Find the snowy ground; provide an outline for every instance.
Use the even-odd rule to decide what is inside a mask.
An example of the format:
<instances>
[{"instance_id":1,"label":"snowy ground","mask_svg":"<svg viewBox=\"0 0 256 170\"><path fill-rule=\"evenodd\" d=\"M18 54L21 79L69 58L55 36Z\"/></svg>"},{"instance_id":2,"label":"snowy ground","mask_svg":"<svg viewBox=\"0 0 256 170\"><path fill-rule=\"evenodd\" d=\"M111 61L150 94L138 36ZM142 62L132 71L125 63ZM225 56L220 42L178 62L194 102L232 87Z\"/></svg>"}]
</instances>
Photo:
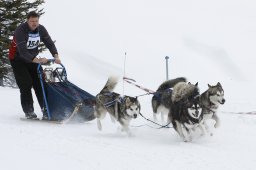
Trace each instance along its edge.
<instances>
[{"instance_id":1,"label":"snowy ground","mask_svg":"<svg viewBox=\"0 0 256 170\"><path fill-rule=\"evenodd\" d=\"M99 132L95 121L85 123L57 124L23 121L19 120L23 115L19 99L19 89L0 88L0 169L12 170L21 169L31 170L60 169L65 170L104 169L183 169L234 169L239 170L243 169L254 170L256 166L256 130L256 115L237 114L241 113L256 112L256 93L255 63L256 23L255 2L251 0L245 1L218 0L214 1L196 0L192 2L188 0L174 1L160 0L156 2L148 0L132 0L128 1L110 0L82 1L76 0L70 1L63 1L60 8L59 1L46 0L45 9L46 13L40 20L42 24L46 26L56 43L62 60L67 70L69 80L95 96L104 85L109 75L116 74L122 76L124 72L124 53L127 52L125 75L136 79L138 84L153 90L157 88L161 82L165 80L165 55L170 56L170 77L185 76L193 83L198 82L202 93L207 87L207 83L214 85L219 81L223 85L226 101L225 105L221 106L218 113L221 121L221 126L214 130L214 136L196 137L191 143L184 143L173 129L155 129L148 126L156 127L140 117L132 122L132 130L133 136L129 137L118 130L119 125L112 123L108 116L103 122L103 131ZM132 95L144 94L141 90L128 84L124 84L120 81L116 92ZM151 96L140 97L143 115L152 119ZM36 114L41 115L35 98ZM40 56L50 56L47 52Z\"/></svg>"},{"instance_id":2,"label":"snowy ground","mask_svg":"<svg viewBox=\"0 0 256 170\"><path fill-rule=\"evenodd\" d=\"M103 132L97 130L96 120L86 123L58 124L22 121L20 119L22 115L19 103L18 89L0 88L1 97L0 100L1 105L0 134L1 138L0 143L0 151L1 169L6 169L10 170L19 169L25 169L29 170L36 169L57 169L77 169L75 170L89 169L183 169L255 169L256 163L255 153L256 149L255 145L256 141L256 115L238 114L232 114L226 112L240 112L238 106L247 108L256 108L250 101L239 101L230 102L227 100L226 106L221 108L219 113L221 124L219 129L214 130L214 136L196 137L191 143L184 143L173 129L155 129L148 126L157 127L140 117L132 122L132 130L133 136L129 137L124 133L120 132L118 124L113 124L108 116L103 122ZM145 116L151 118L152 114L145 114ZM145 101L142 106L147 104ZM150 100L149 96L146 100Z\"/></svg>"}]
</instances>

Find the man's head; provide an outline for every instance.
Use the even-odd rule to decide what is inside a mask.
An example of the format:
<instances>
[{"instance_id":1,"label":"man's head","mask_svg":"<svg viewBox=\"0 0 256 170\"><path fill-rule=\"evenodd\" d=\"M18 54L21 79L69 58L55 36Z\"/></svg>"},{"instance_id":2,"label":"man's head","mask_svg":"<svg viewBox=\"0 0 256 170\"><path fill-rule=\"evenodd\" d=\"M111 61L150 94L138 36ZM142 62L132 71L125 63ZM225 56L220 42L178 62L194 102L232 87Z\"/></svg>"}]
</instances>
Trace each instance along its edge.
<instances>
[{"instance_id":1,"label":"man's head","mask_svg":"<svg viewBox=\"0 0 256 170\"><path fill-rule=\"evenodd\" d=\"M32 11L28 13L27 18L27 22L29 26L30 30L34 31L39 25L39 14L34 11Z\"/></svg>"}]
</instances>

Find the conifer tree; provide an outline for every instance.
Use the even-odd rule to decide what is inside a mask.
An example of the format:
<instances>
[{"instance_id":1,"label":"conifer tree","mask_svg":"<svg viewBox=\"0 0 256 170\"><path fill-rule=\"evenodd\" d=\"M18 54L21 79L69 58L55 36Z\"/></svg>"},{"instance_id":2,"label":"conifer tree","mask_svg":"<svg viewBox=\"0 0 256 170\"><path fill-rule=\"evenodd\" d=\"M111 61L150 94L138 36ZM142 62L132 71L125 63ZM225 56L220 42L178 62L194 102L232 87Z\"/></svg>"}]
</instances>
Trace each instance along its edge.
<instances>
[{"instance_id":1,"label":"conifer tree","mask_svg":"<svg viewBox=\"0 0 256 170\"><path fill-rule=\"evenodd\" d=\"M43 1L45 0L36 0L32 2L30 2L27 0L1 0L0 3L0 86L10 86L14 87L16 85L12 70L10 64L8 57L9 47L11 41L15 30L18 25L26 21L26 17L29 12L32 11L37 11L39 15L40 15L44 14L43 9L39 9L38 7L45 2Z\"/></svg>"}]
</instances>

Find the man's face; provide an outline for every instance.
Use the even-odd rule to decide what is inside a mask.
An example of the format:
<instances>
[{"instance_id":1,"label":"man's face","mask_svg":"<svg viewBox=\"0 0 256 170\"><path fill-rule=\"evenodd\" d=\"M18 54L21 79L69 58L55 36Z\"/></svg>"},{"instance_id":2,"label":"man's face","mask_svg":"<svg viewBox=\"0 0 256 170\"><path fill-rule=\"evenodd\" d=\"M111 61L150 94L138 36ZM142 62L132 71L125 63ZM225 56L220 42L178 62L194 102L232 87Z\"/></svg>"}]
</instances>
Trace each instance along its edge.
<instances>
[{"instance_id":1,"label":"man's face","mask_svg":"<svg viewBox=\"0 0 256 170\"><path fill-rule=\"evenodd\" d=\"M34 31L39 25L39 18L37 17L30 17L27 21L27 22L29 26L30 30Z\"/></svg>"}]
</instances>

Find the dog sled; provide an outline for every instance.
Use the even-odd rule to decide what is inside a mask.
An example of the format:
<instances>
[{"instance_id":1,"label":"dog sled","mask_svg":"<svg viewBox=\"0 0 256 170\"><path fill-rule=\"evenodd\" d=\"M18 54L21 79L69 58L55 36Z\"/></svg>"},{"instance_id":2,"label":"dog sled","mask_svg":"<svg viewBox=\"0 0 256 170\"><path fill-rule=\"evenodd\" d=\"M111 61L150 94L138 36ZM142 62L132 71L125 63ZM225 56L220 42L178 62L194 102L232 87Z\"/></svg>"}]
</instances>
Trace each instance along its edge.
<instances>
[{"instance_id":1,"label":"dog sled","mask_svg":"<svg viewBox=\"0 0 256 170\"><path fill-rule=\"evenodd\" d=\"M54 60L49 60L48 64L41 65L39 64L37 69L41 84L44 98L44 111L47 112L48 118L49 119L45 121L61 122L76 121L82 122L89 121L95 119L94 112L95 98L96 97L85 91L68 81L65 67L61 64L54 68L53 66Z\"/></svg>"}]
</instances>

